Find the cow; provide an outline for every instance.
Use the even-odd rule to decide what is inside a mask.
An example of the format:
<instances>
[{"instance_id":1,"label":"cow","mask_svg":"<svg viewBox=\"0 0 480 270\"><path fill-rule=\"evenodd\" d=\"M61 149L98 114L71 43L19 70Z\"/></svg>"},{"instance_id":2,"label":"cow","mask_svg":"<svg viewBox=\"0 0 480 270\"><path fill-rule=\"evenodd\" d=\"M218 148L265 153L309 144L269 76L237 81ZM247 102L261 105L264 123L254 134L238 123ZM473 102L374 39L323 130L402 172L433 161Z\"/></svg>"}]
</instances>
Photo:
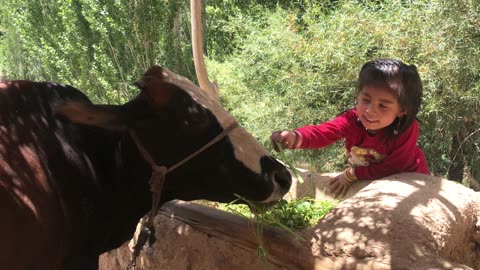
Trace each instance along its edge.
<instances>
[{"instance_id":1,"label":"cow","mask_svg":"<svg viewBox=\"0 0 480 270\"><path fill-rule=\"evenodd\" d=\"M191 200L204 199L221 202L228 202L240 198L263 205L275 204L287 192L291 184L291 177L285 167L270 155L258 141L236 122L234 117L224 110L217 101L206 95L189 80L161 67L153 66L147 70L136 84L139 89L138 95L127 103L120 105L95 105L79 90L71 86L51 82L17 81L0 82L0 244L0 269L24 270L47 269L98 269L98 258L100 254L116 248L131 238L138 222L152 207L152 199L150 178L153 167L175 168L166 173L158 204L174 199ZM202 150L182 163L180 162L198 150Z\"/></svg>"}]
</instances>

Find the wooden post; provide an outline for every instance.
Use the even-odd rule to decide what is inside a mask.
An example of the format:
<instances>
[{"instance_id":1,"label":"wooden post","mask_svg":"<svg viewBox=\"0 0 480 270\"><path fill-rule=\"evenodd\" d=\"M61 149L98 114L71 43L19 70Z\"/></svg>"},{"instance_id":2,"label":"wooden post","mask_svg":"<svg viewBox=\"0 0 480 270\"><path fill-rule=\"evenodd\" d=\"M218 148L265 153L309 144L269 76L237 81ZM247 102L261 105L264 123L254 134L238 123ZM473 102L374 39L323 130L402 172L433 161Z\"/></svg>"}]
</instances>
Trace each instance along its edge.
<instances>
[{"instance_id":1,"label":"wooden post","mask_svg":"<svg viewBox=\"0 0 480 270\"><path fill-rule=\"evenodd\" d=\"M219 101L218 88L216 83L213 84L209 81L207 71L205 66L204 57L203 44L202 33L201 10L201 0L190 0L191 12L191 24L192 46L195 69L200 88L201 88L213 99Z\"/></svg>"}]
</instances>

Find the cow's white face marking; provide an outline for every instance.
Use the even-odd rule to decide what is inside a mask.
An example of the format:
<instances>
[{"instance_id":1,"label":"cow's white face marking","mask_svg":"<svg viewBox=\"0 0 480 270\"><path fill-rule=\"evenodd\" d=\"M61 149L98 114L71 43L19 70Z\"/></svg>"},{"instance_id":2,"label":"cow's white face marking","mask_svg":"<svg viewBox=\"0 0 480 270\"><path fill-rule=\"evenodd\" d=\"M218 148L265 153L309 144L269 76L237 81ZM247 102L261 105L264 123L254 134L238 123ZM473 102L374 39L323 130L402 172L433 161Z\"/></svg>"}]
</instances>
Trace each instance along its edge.
<instances>
[{"instance_id":1,"label":"cow's white face marking","mask_svg":"<svg viewBox=\"0 0 480 270\"><path fill-rule=\"evenodd\" d=\"M244 128L239 126L231 131L228 136L233 145L235 157L251 170L256 173L261 174L261 170L260 157L269 155L268 151L248 132ZM199 104L211 112L217 119L221 126L225 129L229 127L233 123L237 120L228 112L223 108L219 102L210 98L202 91L193 91L196 90L200 90L198 88L192 89L189 87L182 88ZM164 72L165 79L168 76L178 76L174 79L181 81L181 84L190 84L192 83L182 76L169 74Z\"/></svg>"}]
</instances>

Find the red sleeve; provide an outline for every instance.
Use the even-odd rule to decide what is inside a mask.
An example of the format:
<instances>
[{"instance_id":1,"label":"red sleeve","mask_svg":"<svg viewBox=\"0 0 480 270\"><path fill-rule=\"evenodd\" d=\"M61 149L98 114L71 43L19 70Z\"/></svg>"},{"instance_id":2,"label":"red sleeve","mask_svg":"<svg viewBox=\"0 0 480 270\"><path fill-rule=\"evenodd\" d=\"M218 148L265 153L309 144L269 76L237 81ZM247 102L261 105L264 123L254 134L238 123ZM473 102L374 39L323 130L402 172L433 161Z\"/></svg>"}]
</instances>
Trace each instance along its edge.
<instances>
[{"instance_id":1,"label":"red sleeve","mask_svg":"<svg viewBox=\"0 0 480 270\"><path fill-rule=\"evenodd\" d=\"M324 123L317 125L312 125L301 127L295 130L301 134L302 138L302 144L297 148L308 149L321 148L331 144L345 137L346 130L349 124L352 112L348 111L333 119Z\"/></svg>"},{"instance_id":2,"label":"red sleeve","mask_svg":"<svg viewBox=\"0 0 480 270\"><path fill-rule=\"evenodd\" d=\"M417 156L418 124L415 120L410 127L403 133L399 137L394 143L388 146L393 148L388 151L387 157L381 162L362 167L355 167L354 170L355 174L358 179L366 180L377 179L390 175L403 172L413 172L416 170L417 162Z\"/></svg>"}]
</instances>

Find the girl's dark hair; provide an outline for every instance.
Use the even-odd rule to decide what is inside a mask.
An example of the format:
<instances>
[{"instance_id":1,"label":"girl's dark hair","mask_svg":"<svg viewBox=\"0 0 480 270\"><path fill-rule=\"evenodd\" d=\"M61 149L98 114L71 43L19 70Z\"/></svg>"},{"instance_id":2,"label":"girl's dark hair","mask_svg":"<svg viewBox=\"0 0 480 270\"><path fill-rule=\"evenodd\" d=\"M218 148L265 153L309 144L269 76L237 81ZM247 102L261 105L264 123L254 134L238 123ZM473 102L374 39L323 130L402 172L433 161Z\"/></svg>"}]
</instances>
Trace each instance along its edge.
<instances>
[{"instance_id":1,"label":"girl's dark hair","mask_svg":"<svg viewBox=\"0 0 480 270\"><path fill-rule=\"evenodd\" d=\"M401 108L406 111L406 115L395 120L391 125L387 127L387 131L385 135L387 139L391 138L394 134L394 130L398 130L398 134L402 133L414 122L421 107L421 101L423 92L423 88L421 80L415 65L408 65L398 60L386 58L384 59L379 59L367 62L362 67L360 71L359 76L357 92L357 96L365 86L381 87L385 87L398 97Z\"/></svg>"}]
</instances>

